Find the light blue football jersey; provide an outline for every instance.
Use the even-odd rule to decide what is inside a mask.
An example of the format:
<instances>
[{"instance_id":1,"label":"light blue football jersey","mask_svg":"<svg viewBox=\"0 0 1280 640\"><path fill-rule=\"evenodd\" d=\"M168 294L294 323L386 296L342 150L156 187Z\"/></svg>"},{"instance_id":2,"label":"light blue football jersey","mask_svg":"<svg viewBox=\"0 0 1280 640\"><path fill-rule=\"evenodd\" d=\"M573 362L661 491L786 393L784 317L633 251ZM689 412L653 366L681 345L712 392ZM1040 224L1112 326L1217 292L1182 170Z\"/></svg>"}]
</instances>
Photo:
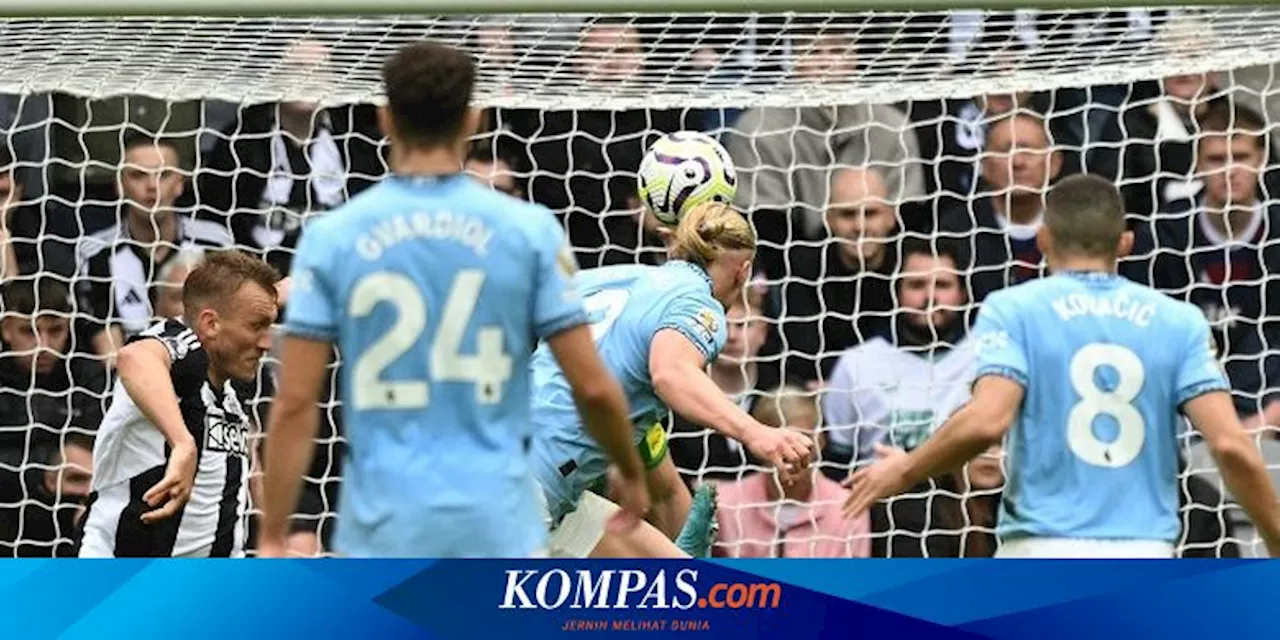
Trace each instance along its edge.
<instances>
[{"instance_id":1,"label":"light blue football jersey","mask_svg":"<svg viewBox=\"0 0 1280 640\"><path fill-rule=\"evenodd\" d=\"M537 340L586 322L584 308L572 284L573 265L562 228L548 210L498 193L460 174L443 177L391 177L306 227L297 250L285 324L291 335L337 342L342 355L341 396L350 453L343 482L335 547L346 555L427 557L524 556L544 546L547 534L536 504L536 486L527 461L531 436L529 359Z\"/></svg>"},{"instance_id":2,"label":"light blue football jersey","mask_svg":"<svg viewBox=\"0 0 1280 640\"><path fill-rule=\"evenodd\" d=\"M724 307L712 296L711 282L703 268L684 261L670 261L660 267L633 265L600 268L579 273L574 280L588 313L592 332L603 361L621 385L630 403L634 444L650 448L644 452L660 460L665 453L665 419L669 411L655 394L649 371L649 351L652 339L662 329L673 329L684 335L702 354L706 363L716 359L727 338ZM532 449L535 474L544 489L552 517L556 521L572 509L581 493L602 479L610 461L605 453L584 429L566 379L545 344L539 347L533 358L533 418L537 431Z\"/></svg>"},{"instance_id":3,"label":"light blue football jersey","mask_svg":"<svg viewBox=\"0 0 1280 640\"><path fill-rule=\"evenodd\" d=\"M1006 481L997 531L1002 540L1030 536L1094 539L1147 539L1175 541L1179 532L1177 481L1181 404L1200 394L1229 388L1218 363L1206 320L1197 308L1112 274L1068 272L991 294L984 303L974 330L979 349L976 376L999 375L1018 381L1025 389L1025 401L1007 440Z\"/></svg>"}]
</instances>

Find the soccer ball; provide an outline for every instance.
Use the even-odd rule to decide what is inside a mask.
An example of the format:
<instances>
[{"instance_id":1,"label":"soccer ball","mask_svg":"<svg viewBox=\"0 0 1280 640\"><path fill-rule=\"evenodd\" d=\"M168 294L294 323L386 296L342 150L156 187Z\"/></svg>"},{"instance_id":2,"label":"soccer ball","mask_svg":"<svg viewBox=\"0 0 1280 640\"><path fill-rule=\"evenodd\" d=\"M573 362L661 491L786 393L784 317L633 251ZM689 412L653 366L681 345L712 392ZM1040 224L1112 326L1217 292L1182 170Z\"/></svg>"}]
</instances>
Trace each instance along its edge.
<instances>
[{"instance_id":1,"label":"soccer ball","mask_svg":"<svg viewBox=\"0 0 1280 640\"><path fill-rule=\"evenodd\" d=\"M640 165L638 175L638 191L641 202L663 224L676 226L684 213L705 202L732 203L736 192L736 172L732 161L726 150L714 138L698 132L684 131L663 136L649 148Z\"/></svg>"}]
</instances>

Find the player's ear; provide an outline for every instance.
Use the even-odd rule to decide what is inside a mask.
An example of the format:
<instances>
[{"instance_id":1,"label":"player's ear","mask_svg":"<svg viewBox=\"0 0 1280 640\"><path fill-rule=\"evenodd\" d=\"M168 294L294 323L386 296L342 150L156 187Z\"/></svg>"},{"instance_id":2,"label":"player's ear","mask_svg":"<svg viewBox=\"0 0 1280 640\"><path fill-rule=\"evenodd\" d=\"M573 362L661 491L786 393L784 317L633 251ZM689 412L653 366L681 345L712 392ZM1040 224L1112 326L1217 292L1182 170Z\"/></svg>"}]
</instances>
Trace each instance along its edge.
<instances>
[{"instance_id":1,"label":"player's ear","mask_svg":"<svg viewBox=\"0 0 1280 640\"><path fill-rule=\"evenodd\" d=\"M484 122L484 118L485 114L483 109L474 107L468 107L463 122L461 134L463 143L469 142L480 130Z\"/></svg>"},{"instance_id":2,"label":"player's ear","mask_svg":"<svg viewBox=\"0 0 1280 640\"><path fill-rule=\"evenodd\" d=\"M220 324L217 312L210 307L205 306L196 316L196 329L198 334L208 336L215 336L220 328Z\"/></svg>"},{"instance_id":3,"label":"player's ear","mask_svg":"<svg viewBox=\"0 0 1280 640\"><path fill-rule=\"evenodd\" d=\"M1129 255L1133 248L1135 237L1133 231L1125 231L1120 237L1117 248L1116 258L1123 258Z\"/></svg>"},{"instance_id":4,"label":"player's ear","mask_svg":"<svg viewBox=\"0 0 1280 640\"><path fill-rule=\"evenodd\" d=\"M1052 239L1049 233L1047 225L1041 225L1036 234L1036 245L1042 256L1048 256L1052 250Z\"/></svg>"},{"instance_id":5,"label":"player's ear","mask_svg":"<svg viewBox=\"0 0 1280 640\"><path fill-rule=\"evenodd\" d=\"M383 136L389 140L394 140L397 133L392 116L388 107L384 105L377 107L377 121L379 129Z\"/></svg>"}]
</instances>

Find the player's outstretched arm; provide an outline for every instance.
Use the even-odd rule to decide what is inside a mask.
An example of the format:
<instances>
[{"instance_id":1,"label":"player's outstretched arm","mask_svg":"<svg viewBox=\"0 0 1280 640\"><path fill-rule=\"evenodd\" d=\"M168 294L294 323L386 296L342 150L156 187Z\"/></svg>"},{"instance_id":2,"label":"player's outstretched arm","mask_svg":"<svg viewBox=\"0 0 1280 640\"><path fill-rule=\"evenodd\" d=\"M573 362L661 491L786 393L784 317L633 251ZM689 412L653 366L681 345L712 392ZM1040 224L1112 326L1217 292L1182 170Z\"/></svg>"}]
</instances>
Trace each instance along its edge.
<instances>
[{"instance_id":1,"label":"player's outstretched arm","mask_svg":"<svg viewBox=\"0 0 1280 640\"><path fill-rule=\"evenodd\" d=\"M634 520L628 524L633 524L644 518L649 509L649 496L645 481L645 470L636 448L632 445L628 403L620 386L602 362L587 325L580 325L560 332L547 339L547 343L573 392L575 402L586 429L612 460L619 473L620 486L615 487L619 504Z\"/></svg>"},{"instance_id":2,"label":"player's outstretched arm","mask_svg":"<svg viewBox=\"0 0 1280 640\"><path fill-rule=\"evenodd\" d=\"M1183 406L1183 410L1197 430L1201 433L1218 465L1228 490L1247 512L1261 535L1272 557L1280 557L1280 505L1260 452L1240 423L1228 393L1223 391L1212 391L1188 400Z\"/></svg>"},{"instance_id":3,"label":"player's outstretched arm","mask_svg":"<svg viewBox=\"0 0 1280 640\"><path fill-rule=\"evenodd\" d=\"M152 507L159 507L142 515L142 520L149 523L173 516L186 502L190 494L197 465L197 447L191 432L187 429L170 373L172 364L169 350L158 340L140 340L124 347L118 352L116 364L121 384L142 415L163 434L171 450L164 477L144 494L144 501Z\"/></svg>"},{"instance_id":4,"label":"player's outstretched arm","mask_svg":"<svg viewBox=\"0 0 1280 640\"><path fill-rule=\"evenodd\" d=\"M950 417L936 433L908 455L891 456L856 472L843 483L851 490L843 508L845 517L854 517L866 511L874 502L897 494L931 477L957 469L1001 440L1012 425L1023 400L1024 390L1021 384L1003 376L988 375L977 380L971 400Z\"/></svg>"},{"instance_id":5,"label":"player's outstretched arm","mask_svg":"<svg viewBox=\"0 0 1280 640\"><path fill-rule=\"evenodd\" d=\"M689 339L675 329L663 329L656 334L651 342L649 362L650 374L655 392L669 408L692 422L704 425L743 444L757 457L780 469L793 465L806 466L811 459L813 443L810 438L790 430L770 428L759 423L728 398L705 373L703 355Z\"/></svg>"},{"instance_id":6,"label":"player's outstretched arm","mask_svg":"<svg viewBox=\"0 0 1280 640\"><path fill-rule=\"evenodd\" d=\"M262 510L258 549L259 557L283 557L286 552L287 522L297 505L302 478L311 461L318 424L318 409L316 401L328 371L327 367L332 350L332 343L287 335L283 341L280 360L280 384L273 405L263 451Z\"/></svg>"}]
</instances>

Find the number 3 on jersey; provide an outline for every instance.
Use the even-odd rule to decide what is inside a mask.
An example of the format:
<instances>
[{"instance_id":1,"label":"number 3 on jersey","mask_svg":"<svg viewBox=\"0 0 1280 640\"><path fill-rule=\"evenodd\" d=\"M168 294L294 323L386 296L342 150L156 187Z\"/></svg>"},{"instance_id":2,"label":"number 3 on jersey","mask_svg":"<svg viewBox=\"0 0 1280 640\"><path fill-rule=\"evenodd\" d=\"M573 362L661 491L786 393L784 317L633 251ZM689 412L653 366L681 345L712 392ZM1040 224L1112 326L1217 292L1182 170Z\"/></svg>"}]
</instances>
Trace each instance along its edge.
<instances>
[{"instance_id":1,"label":"number 3 on jersey","mask_svg":"<svg viewBox=\"0 0 1280 640\"><path fill-rule=\"evenodd\" d=\"M1141 360L1132 350L1119 345L1095 343L1082 348L1072 357L1069 367L1070 380L1073 388L1080 398L1068 414L1067 425L1068 444L1071 451L1084 462L1097 466L1116 468L1128 465L1138 456L1145 442L1145 420L1133 403L1145 383L1145 370ZM1114 441L1104 442L1094 434L1094 422L1101 415L1111 416L1119 427ZM1116 373L1116 384L1112 390L1101 389L1094 378L1099 367L1111 367Z\"/></svg>"},{"instance_id":2,"label":"number 3 on jersey","mask_svg":"<svg viewBox=\"0 0 1280 640\"><path fill-rule=\"evenodd\" d=\"M394 272L382 271L364 276L353 288L347 311L355 318L367 316L379 303L388 302L396 308L396 320L392 327L357 358L353 371L353 404L357 410L420 409L430 404L429 383L425 379L385 381L381 378L382 371L413 347L428 327L427 308L418 286L410 278ZM460 353L461 345L485 279L483 270L461 270L454 278L435 337L430 343L430 377L433 382L475 382L477 402L481 404L495 404L502 398L502 386L512 375L512 360L503 350L503 332L499 326L480 327L476 333L476 354L467 356Z\"/></svg>"}]
</instances>

